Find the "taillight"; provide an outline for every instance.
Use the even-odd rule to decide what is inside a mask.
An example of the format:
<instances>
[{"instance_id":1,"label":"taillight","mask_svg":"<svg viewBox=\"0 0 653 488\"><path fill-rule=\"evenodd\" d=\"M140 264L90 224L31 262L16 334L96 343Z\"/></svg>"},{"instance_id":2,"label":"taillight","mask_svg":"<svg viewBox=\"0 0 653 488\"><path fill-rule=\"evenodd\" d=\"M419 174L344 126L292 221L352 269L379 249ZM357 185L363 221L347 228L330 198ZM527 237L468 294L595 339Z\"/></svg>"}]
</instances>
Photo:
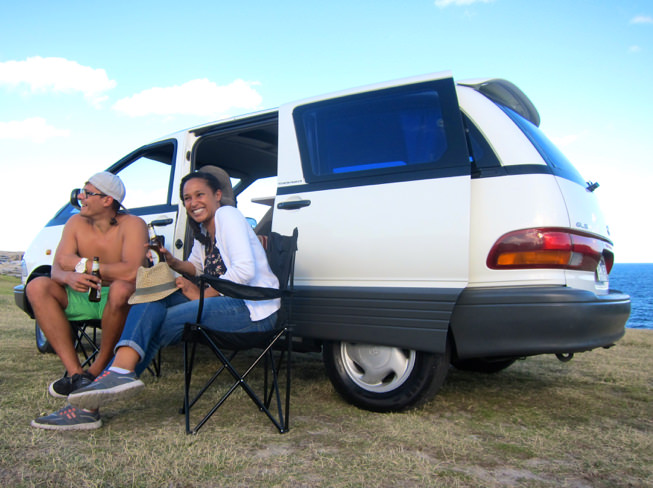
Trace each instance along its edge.
<instances>
[{"instance_id":1,"label":"taillight","mask_svg":"<svg viewBox=\"0 0 653 488\"><path fill-rule=\"evenodd\" d=\"M516 231L505 234L494 244L487 258L487 266L492 269L558 268L591 271L595 271L601 259L604 258L608 274L612 268L613 262L612 246L610 242L595 236L567 229L557 228L534 228Z\"/></svg>"}]
</instances>

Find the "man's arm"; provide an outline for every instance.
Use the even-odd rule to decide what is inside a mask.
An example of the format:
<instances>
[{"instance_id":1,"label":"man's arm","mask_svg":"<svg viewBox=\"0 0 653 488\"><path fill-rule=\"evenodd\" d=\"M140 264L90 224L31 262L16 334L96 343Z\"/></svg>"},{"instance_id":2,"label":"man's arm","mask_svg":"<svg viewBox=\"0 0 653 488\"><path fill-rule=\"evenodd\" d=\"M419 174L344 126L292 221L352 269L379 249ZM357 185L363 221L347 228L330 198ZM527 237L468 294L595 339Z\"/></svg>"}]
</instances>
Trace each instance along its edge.
<instances>
[{"instance_id":1,"label":"man's arm","mask_svg":"<svg viewBox=\"0 0 653 488\"><path fill-rule=\"evenodd\" d=\"M140 218L135 216L129 215L121 225L125 225L122 231L122 241L116 244L122 246L120 262L114 263L104 263L100 262L100 271L103 281L113 281L118 280L135 281L138 268L145 262L146 248L145 246L148 240L147 228L145 222Z\"/></svg>"},{"instance_id":2,"label":"man's arm","mask_svg":"<svg viewBox=\"0 0 653 488\"><path fill-rule=\"evenodd\" d=\"M82 222L78 216L72 216L64 227L61 239L56 250L51 271L51 278L56 282L62 285L67 285L77 291L84 292L88 290L88 287L94 283L95 278L88 275L75 272L75 267L81 259L78 253L77 241L75 236L79 227Z\"/></svg>"},{"instance_id":3,"label":"man's arm","mask_svg":"<svg viewBox=\"0 0 653 488\"><path fill-rule=\"evenodd\" d=\"M55 252L51 277L57 281L63 282L56 278L64 278L57 272L75 272L75 267L79 262L81 258L78 250L77 241L75 235L81 224L80 216L72 216L65 225L62 234L61 239Z\"/></svg>"}]
</instances>

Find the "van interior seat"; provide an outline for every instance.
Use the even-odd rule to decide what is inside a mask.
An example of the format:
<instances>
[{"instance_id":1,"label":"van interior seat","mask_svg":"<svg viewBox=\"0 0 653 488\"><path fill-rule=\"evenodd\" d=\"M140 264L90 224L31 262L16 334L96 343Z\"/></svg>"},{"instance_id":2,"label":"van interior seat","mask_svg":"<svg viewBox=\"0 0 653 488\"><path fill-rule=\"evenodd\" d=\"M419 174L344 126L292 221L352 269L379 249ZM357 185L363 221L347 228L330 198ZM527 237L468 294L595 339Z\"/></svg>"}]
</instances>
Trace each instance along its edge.
<instances>
[{"instance_id":1,"label":"van interior seat","mask_svg":"<svg viewBox=\"0 0 653 488\"><path fill-rule=\"evenodd\" d=\"M220 184L222 192L222 197L221 202L222 204L236 207L236 202L229 174L223 169L214 165L200 166L199 171L208 173L216 177Z\"/></svg>"}]
</instances>

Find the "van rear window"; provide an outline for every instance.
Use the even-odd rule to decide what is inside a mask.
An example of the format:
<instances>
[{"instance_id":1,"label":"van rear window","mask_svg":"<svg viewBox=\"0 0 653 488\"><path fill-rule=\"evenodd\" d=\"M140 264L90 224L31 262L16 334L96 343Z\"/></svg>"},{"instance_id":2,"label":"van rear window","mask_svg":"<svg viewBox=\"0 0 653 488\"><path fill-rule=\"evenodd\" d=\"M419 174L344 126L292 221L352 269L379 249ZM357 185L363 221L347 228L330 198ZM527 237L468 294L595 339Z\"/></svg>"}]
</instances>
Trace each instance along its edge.
<instances>
[{"instance_id":1,"label":"van rear window","mask_svg":"<svg viewBox=\"0 0 653 488\"><path fill-rule=\"evenodd\" d=\"M468 164L466 155L460 156L461 121L454 92L442 88L448 85L440 81L355 95L297 107L294 114L305 177L308 182L378 174L384 174L436 167L448 167Z\"/></svg>"},{"instance_id":2,"label":"van rear window","mask_svg":"<svg viewBox=\"0 0 653 488\"><path fill-rule=\"evenodd\" d=\"M537 150L551 170L554 175L573 181L583 186L587 185L585 180L578 171L561 151L548 138L541 129L511 109L499 104L498 105L520 129L526 136Z\"/></svg>"}]
</instances>

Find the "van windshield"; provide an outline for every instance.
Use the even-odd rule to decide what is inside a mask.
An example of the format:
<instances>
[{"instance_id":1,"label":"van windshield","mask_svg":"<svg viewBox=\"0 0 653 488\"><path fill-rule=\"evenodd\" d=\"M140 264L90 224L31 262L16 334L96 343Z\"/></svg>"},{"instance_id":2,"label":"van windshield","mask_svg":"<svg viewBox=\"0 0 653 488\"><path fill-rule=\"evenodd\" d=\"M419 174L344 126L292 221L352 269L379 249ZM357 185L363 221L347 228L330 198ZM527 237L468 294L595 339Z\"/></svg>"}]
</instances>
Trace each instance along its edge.
<instances>
[{"instance_id":1,"label":"van windshield","mask_svg":"<svg viewBox=\"0 0 653 488\"><path fill-rule=\"evenodd\" d=\"M529 121L509 108L499 104L499 106L521 130L530 141L540 154L546 163L555 175L575 182L586 187L586 181L567 158L548 138L539 128Z\"/></svg>"}]
</instances>

